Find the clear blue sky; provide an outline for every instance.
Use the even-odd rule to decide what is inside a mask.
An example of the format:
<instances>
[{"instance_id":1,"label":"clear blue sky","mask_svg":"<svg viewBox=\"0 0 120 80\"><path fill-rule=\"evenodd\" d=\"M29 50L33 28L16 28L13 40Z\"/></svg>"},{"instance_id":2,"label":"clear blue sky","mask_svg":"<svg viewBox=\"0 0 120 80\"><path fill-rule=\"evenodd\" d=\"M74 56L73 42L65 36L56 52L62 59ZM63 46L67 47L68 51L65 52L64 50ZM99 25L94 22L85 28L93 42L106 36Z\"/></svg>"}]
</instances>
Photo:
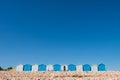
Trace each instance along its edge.
<instances>
[{"instance_id":1,"label":"clear blue sky","mask_svg":"<svg viewBox=\"0 0 120 80\"><path fill-rule=\"evenodd\" d=\"M120 1L118 0L0 0L0 66L4 67L13 66L15 67L18 64L27 64L25 63L34 64L42 64L40 63L49 64L53 64L57 63L62 64L68 64L72 63L77 64L97 64L102 63L106 64L108 69L113 70L120 70L120 63L119 65L120 57Z\"/></svg>"}]
</instances>

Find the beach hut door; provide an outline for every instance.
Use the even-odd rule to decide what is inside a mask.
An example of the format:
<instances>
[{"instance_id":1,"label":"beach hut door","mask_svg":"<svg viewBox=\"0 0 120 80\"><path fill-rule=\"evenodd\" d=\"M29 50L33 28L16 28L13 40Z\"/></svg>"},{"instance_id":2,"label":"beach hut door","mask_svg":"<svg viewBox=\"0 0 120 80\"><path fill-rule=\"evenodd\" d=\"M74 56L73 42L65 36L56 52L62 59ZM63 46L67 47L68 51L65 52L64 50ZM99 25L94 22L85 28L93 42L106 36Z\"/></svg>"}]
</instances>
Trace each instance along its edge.
<instances>
[{"instance_id":1,"label":"beach hut door","mask_svg":"<svg viewBox=\"0 0 120 80\"><path fill-rule=\"evenodd\" d=\"M65 67L64 65L63 70L66 71L66 66Z\"/></svg>"}]
</instances>

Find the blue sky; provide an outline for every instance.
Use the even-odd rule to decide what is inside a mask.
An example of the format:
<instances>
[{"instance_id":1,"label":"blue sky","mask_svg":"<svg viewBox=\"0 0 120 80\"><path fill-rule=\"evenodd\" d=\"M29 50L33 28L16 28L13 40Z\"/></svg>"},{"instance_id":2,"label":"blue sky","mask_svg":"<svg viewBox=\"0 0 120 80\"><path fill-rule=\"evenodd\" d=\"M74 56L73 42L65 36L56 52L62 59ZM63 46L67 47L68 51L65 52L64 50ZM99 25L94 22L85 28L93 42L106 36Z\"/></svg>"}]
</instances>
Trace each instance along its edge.
<instances>
[{"instance_id":1,"label":"blue sky","mask_svg":"<svg viewBox=\"0 0 120 80\"><path fill-rule=\"evenodd\" d=\"M106 64L108 70L120 70L120 63L119 65L120 57L120 4L119 6L120 2L119 0L0 0L0 66L5 67L11 66L15 67L18 64L27 64L25 63L34 64L42 64L40 63L49 64L53 64L57 63L62 64L71 64L69 63L78 64L97 64L102 63Z\"/></svg>"}]
</instances>

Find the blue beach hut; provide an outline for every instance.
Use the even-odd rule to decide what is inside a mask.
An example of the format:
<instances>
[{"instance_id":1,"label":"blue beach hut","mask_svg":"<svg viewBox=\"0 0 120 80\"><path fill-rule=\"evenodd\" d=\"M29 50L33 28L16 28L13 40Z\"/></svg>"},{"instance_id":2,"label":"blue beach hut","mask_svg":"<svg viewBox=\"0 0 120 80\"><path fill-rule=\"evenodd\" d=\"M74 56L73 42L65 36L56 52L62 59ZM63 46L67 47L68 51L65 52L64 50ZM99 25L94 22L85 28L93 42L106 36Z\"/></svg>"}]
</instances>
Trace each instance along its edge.
<instances>
[{"instance_id":1,"label":"blue beach hut","mask_svg":"<svg viewBox=\"0 0 120 80\"><path fill-rule=\"evenodd\" d=\"M68 66L68 70L71 71L76 71L76 65L72 64L69 64Z\"/></svg>"},{"instance_id":2,"label":"blue beach hut","mask_svg":"<svg viewBox=\"0 0 120 80\"><path fill-rule=\"evenodd\" d=\"M32 69L32 65L28 64L27 64L23 66L23 71L31 71Z\"/></svg>"},{"instance_id":3,"label":"blue beach hut","mask_svg":"<svg viewBox=\"0 0 120 80\"><path fill-rule=\"evenodd\" d=\"M44 64L40 64L38 67L38 71L46 71L46 65Z\"/></svg>"},{"instance_id":4,"label":"blue beach hut","mask_svg":"<svg viewBox=\"0 0 120 80\"><path fill-rule=\"evenodd\" d=\"M87 64L83 65L83 71L91 71L91 66Z\"/></svg>"},{"instance_id":5,"label":"blue beach hut","mask_svg":"<svg viewBox=\"0 0 120 80\"><path fill-rule=\"evenodd\" d=\"M53 66L53 70L56 71L61 71L61 66L62 65L56 64L54 65Z\"/></svg>"},{"instance_id":6,"label":"blue beach hut","mask_svg":"<svg viewBox=\"0 0 120 80\"><path fill-rule=\"evenodd\" d=\"M105 70L105 65L103 64L99 64L98 67L98 71L105 71L106 69Z\"/></svg>"}]
</instances>

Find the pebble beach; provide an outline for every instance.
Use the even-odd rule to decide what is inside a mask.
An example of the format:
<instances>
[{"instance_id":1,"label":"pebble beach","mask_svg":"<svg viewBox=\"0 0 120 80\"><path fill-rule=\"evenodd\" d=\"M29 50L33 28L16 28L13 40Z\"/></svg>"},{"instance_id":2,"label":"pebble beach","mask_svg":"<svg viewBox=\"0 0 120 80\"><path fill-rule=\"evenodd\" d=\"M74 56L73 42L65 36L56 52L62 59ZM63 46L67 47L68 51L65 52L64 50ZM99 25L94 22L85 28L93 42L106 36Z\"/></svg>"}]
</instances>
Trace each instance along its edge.
<instances>
[{"instance_id":1,"label":"pebble beach","mask_svg":"<svg viewBox=\"0 0 120 80\"><path fill-rule=\"evenodd\" d=\"M72 72L68 71L54 72L53 71L39 72L25 72L9 71L0 71L0 80L120 80L120 72L118 71L113 71L97 72L84 72L70 71Z\"/></svg>"}]
</instances>

